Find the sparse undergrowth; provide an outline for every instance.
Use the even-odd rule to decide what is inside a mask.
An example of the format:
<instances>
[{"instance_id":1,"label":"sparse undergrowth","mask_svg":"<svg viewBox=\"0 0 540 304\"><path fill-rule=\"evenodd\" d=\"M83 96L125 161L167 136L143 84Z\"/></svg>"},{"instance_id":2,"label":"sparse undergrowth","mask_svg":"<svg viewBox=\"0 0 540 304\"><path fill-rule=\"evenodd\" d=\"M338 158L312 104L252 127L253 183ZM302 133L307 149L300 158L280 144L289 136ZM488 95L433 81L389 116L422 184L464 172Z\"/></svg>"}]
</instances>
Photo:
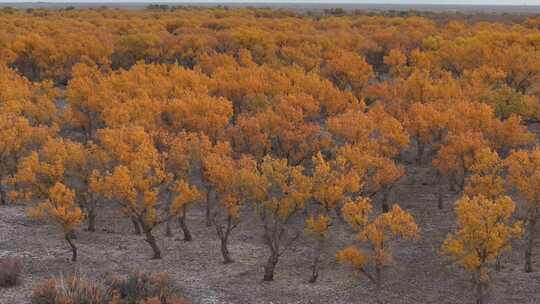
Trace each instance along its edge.
<instances>
[{"instance_id":1,"label":"sparse undergrowth","mask_svg":"<svg viewBox=\"0 0 540 304\"><path fill-rule=\"evenodd\" d=\"M16 286L20 281L20 276L22 271L23 265L22 260L18 258L11 258L0 258L0 288L4 288Z\"/></svg>"},{"instance_id":2,"label":"sparse undergrowth","mask_svg":"<svg viewBox=\"0 0 540 304\"><path fill-rule=\"evenodd\" d=\"M75 275L67 278L62 277L52 278L34 289L31 299L31 304L188 304L185 301L178 297L178 293L171 280L167 274L161 273L156 274L134 273L124 277L118 277L114 276L102 281L94 281L79 275Z\"/></svg>"}]
</instances>

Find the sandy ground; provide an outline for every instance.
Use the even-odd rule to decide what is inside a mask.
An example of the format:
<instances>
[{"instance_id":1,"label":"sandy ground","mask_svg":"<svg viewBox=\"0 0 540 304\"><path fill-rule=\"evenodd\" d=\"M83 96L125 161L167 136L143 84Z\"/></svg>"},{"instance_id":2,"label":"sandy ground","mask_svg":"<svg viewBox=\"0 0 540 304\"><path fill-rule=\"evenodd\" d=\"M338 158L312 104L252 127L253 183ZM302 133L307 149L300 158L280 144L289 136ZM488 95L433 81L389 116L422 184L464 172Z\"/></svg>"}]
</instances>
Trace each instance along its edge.
<instances>
[{"instance_id":1,"label":"sandy ground","mask_svg":"<svg viewBox=\"0 0 540 304\"><path fill-rule=\"evenodd\" d=\"M375 303L373 286L367 279L353 272L349 267L335 263L335 252L354 241L354 236L344 223L337 222L332 229L330 244L325 254L319 281L315 284L308 283L313 242L305 236L283 256L278 265L274 282L262 282L262 271L267 255L257 222L249 215L233 234L230 247L235 264L222 265L218 241L214 229L205 226L202 206L190 210L188 225L192 227L194 242L183 242L178 231L174 237L165 237L163 231L156 232L164 256L163 260L150 260L151 250L142 238L132 234L130 224L117 212L101 213L98 227L103 228L93 234L82 230L76 241L79 247L79 262L69 262L70 252L60 234L51 226L27 220L23 206L0 207L0 256L18 256L23 258L25 267L21 285L8 289L0 289L0 304L17 304L28 303L32 288L49 277L78 272L90 278L106 277L108 273L126 274L135 271L161 271L169 273L186 298L193 303ZM421 239L415 243L401 242L395 245L395 267L384 271L385 279L383 297L386 303L474 303L468 274L439 256L440 245L454 224L452 205L457 196L449 192L445 194L446 208L438 211L433 174L428 167L408 166L407 176L394 191L394 200L414 215L421 228ZM522 241L516 241L513 252L505 256L502 270L496 274L491 290L491 303L504 304L540 303L540 272L527 274L522 271ZM540 259L540 247L537 243L534 261ZM299 222L295 228L303 229ZM540 271L540 262L535 267Z\"/></svg>"}]
</instances>

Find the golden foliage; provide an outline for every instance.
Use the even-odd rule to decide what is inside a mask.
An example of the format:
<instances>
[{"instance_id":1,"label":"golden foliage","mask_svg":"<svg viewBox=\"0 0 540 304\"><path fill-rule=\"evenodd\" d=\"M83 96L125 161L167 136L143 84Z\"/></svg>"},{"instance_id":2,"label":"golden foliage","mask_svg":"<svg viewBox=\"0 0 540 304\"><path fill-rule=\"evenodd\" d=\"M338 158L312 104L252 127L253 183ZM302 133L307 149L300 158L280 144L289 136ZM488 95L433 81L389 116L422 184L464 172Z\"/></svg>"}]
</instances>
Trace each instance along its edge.
<instances>
[{"instance_id":1,"label":"golden foliage","mask_svg":"<svg viewBox=\"0 0 540 304\"><path fill-rule=\"evenodd\" d=\"M419 237L419 228L410 214L402 209L398 205L394 205L389 212L381 214L373 218L370 218L372 210L371 202L365 198L360 199L346 203L343 209L343 213L345 218L349 224L357 233L356 237L360 244L366 245L361 247L351 246L342 250L337 253L338 262L351 264L354 268L367 276L378 284L380 279L370 274L369 266L373 266L377 272L384 268L392 265L393 262L391 242L399 239L414 240Z\"/></svg>"},{"instance_id":2,"label":"golden foliage","mask_svg":"<svg viewBox=\"0 0 540 304\"><path fill-rule=\"evenodd\" d=\"M522 197L526 199L527 203L529 209L536 209L540 201L540 190L538 186L540 185L540 148L535 148L531 151L519 150L512 153L505 161L506 165L508 168L508 181L519 193Z\"/></svg>"},{"instance_id":3,"label":"golden foliage","mask_svg":"<svg viewBox=\"0 0 540 304\"><path fill-rule=\"evenodd\" d=\"M510 242L513 238L517 238L521 237L523 230L521 222L511 223L512 217L516 208L515 204L510 197L504 196L498 198L494 200L489 199L481 195L472 197L465 196L456 203L455 211L457 216L458 225L457 232L449 234L442 247L442 252L455 260L460 265L469 271L474 272L478 274L478 279L483 282L490 280L489 271L490 263L494 262L501 254L511 249Z\"/></svg>"},{"instance_id":4,"label":"golden foliage","mask_svg":"<svg viewBox=\"0 0 540 304\"><path fill-rule=\"evenodd\" d=\"M45 217L61 227L62 231L65 233L69 233L79 226L85 217L81 209L77 205L75 201L75 193L70 189L61 183L57 183L49 189L47 194L47 199L43 201L29 211L30 216L34 218L40 218Z\"/></svg>"}]
</instances>

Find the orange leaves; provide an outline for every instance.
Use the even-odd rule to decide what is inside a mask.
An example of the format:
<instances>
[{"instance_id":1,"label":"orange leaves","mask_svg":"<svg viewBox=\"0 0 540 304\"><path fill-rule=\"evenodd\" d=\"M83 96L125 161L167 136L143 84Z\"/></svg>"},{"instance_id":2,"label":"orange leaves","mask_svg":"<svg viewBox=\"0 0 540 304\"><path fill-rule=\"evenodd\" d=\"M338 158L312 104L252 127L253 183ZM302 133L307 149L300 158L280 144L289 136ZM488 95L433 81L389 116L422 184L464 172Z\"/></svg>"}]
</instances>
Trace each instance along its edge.
<instances>
[{"instance_id":1,"label":"orange leaves","mask_svg":"<svg viewBox=\"0 0 540 304\"><path fill-rule=\"evenodd\" d=\"M208 97L208 78L199 73L176 66L137 64L128 71L119 71L108 74L103 74L95 68L76 66L74 78L70 83L66 94L68 105L66 113L66 118L68 122L94 136L94 130L105 126L116 127L135 125L144 127L148 132L157 132L165 128L173 128L172 131L179 132L178 128L187 128L193 131L207 131L209 136L215 136L219 129L224 127L232 113L230 106L225 100ZM212 114L211 120L205 121L201 115L207 111ZM214 104L220 107L209 107Z\"/></svg>"},{"instance_id":2,"label":"orange leaves","mask_svg":"<svg viewBox=\"0 0 540 304\"><path fill-rule=\"evenodd\" d=\"M125 127L120 129L103 129L98 132L99 143L110 156L112 159L113 163L124 165L134 172L140 172L141 177L148 172L154 170L156 174L163 174L162 167L161 158L150 135L141 127L133 127L129 128Z\"/></svg>"},{"instance_id":3,"label":"orange leaves","mask_svg":"<svg viewBox=\"0 0 540 304\"><path fill-rule=\"evenodd\" d=\"M215 153L206 156L204 161L205 175L207 179L217 190L217 191L226 196L233 193L238 194L238 179L239 163L230 156L226 155L222 155Z\"/></svg>"},{"instance_id":4,"label":"orange leaves","mask_svg":"<svg viewBox=\"0 0 540 304\"><path fill-rule=\"evenodd\" d=\"M103 148L109 155L114 171L106 173L104 177L97 179L98 183L95 187L102 190L102 194L109 199L113 199L120 204L127 215L145 219L143 223L152 228L163 220L157 212L160 187L171 179L170 175L166 173L162 157L155 147L151 137L141 128L133 127L118 129L106 129L98 131L98 137Z\"/></svg>"},{"instance_id":5,"label":"orange leaves","mask_svg":"<svg viewBox=\"0 0 540 304\"><path fill-rule=\"evenodd\" d=\"M151 229L176 217L186 233L186 210L207 195L207 222L214 224L223 243L222 252L227 257L227 237L242 219L244 206L253 202L265 233L265 242L271 247L269 269L273 269L287 242L295 240L291 220L308 203L314 203L305 231L318 237L317 251L329 236L334 210L343 205L342 214L356 232L363 249L346 248L338 257L365 272L364 266L379 268L392 264L391 242L397 238L414 239L419 231L411 215L396 206L389 211L386 204L393 186L407 187L409 183L397 183L407 170L411 138L418 146L419 156L435 156L431 163L452 181L460 182L469 198L460 203L460 229L493 215L504 228L511 203L504 200L505 168L508 181L527 201L529 223L536 219L540 200L540 151L514 151L507 160L500 160L514 149L532 146L537 140L524 123L540 118L540 65L537 59L540 42L535 20L513 20L515 27L498 23L449 21L441 23L426 18L350 15L334 9L312 19L289 12L254 9L177 9L166 11L82 10L0 14L0 201L8 191L21 200L41 202L41 213L76 225L82 218L75 206L83 208L90 220L97 194L121 205L126 215L142 227L151 246L157 248ZM454 234L447 248L453 256L466 252L470 235ZM368 196L380 198L385 214L375 215Z\"/></svg>"},{"instance_id":6,"label":"orange leaves","mask_svg":"<svg viewBox=\"0 0 540 304\"><path fill-rule=\"evenodd\" d=\"M476 154L480 152L480 151L488 146L486 142L480 133L467 132L459 135L449 135L447 139L447 143L439 150L437 156L433 161L434 166L438 168L438 169L445 174L452 175L462 178L469 171L475 159Z\"/></svg>"},{"instance_id":7,"label":"orange leaves","mask_svg":"<svg viewBox=\"0 0 540 304\"><path fill-rule=\"evenodd\" d=\"M456 232L448 236L442 247L442 252L455 260L461 266L470 271L479 273L479 280L484 282L489 280L489 263L493 262L503 253L511 249L510 242L513 238L517 238L521 237L523 230L521 222L511 223L511 218L515 211L516 207L511 198L504 196L491 200L481 195L472 197L465 196L457 202L455 209L458 220L458 227Z\"/></svg>"},{"instance_id":8,"label":"orange leaves","mask_svg":"<svg viewBox=\"0 0 540 304\"><path fill-rule=\"evenodd\" d=\"M508 181L519 193L522 197L526 199L528 208L530 211L535 210L540 203L540 149L537 147L531 151L519 150L512 153L505 161L505 163L508 169Z\"/></svg>"},{"instance_id":9,"label":"orange leaves","mask_svg":"<svg viewBox=\"0 0 540 304\"><path fill-rule=\"evenodd\" d=\"M497 123L495 129L491 135L490 138L492 142L492 146L499 151L507 152L512 149L523 147L535 142L536 139L534 134L529 131L525 125L523 125L521 118L512 114L508 119Z\"/></svg>"},{"instance_id":10,"label":"orange leaves","mask_svg":"<svg viewBox=\"0 0 540 304\"><path fill-rule=\"evenodd\" d=\"M395 157L404 149L409 145L409 138L399 121L390 115L380 106L375 106L370 109L367 114L373 123L375 123L375 128L369 139L376 141L378 146L377 149L384 157Z\"/></svg>"},{"instance_id":11,"label":"orange leaves","mask_svg":"<svg viewBox=\"0 0 540 304\"><path fill-rule=\"evenodd\" d=\"M108 198L121 200L123 203L128 204L125 206L132 206L135 210L137 207L137 193L135 187L135 182L131 177L131 173L127 167L123 166L117 166L111 174L107 175L102 181L102 186L99 187L103 191L103 195Z\"/></svg>"},{"instance_id":12,"label":"orange leaves","mask_svg":"<svg viewBox=\"0 0 540 304\"><path fill-rule=\"evenodd\" d=\"M215 145L213 145L208 137L201 133L182 132L166 139L164 144L166 148L165 158L167 171L171 173L175 176L184 176L189 174L197 169L202 169L201 167L206 155L212 152L230 155L231 153L229 143L219 142Z\"/></svg>"},{"instance_id":13,"label":"orange leaves","mask_svg":"<svg viewBox=\"0 0 540 304\"><path fill-rule=\"evenodd\" d=\"M538 220L539 215L540 193L539 189L540 181L540 149L536 147L530 151L521 150L515 151L505 160L505 164L508 169L508 181L511 186L516 189L520 196L525 199L525 203L527 215L527 236L528 240L525 252L525 272L532 272L532 258L533 246L535 238L535 226Z\"/></svg>"},{"instance_id":14,"label":"orange leaves","mask_svg":"<svg viewBox=\"0 0 540 304\"><path fill-rule=\"evenodd\" d=\"M118 40L115 50L119 59L115 63L124 68L128 68L137 62L137 61L159 56L159 46L161 42L160 37L154 34L138 33L123 36L123 37Z\"/></svg>"},{"instance_id":15,"label":"orange leaves","mask_svg":"<svg viewBox=\"0 0 540 304\"><path fill-rule=\"evenodd\" d=\"M85 217L82 211L75 203L75 193L71 190L60 183L58 183L49 190L49 197L48 202L45 203L48 214L56 221L60 222L64 231L70 231L80 224L84 219Z\"/></svg>"},{"instance_id":16,"label":"orange leaves","mask_svg":"<svg viewBox=\"0 0 540 304\"><path fill-rule=\"evenodd\" d=\"M369 240L372 244L381 244L377 246L382 246L387 240L403 238L401 239L416 240L419 236L419 229L412 216L412 215L400 208L399 205L395 204L390 211L380 215L364 228L364 232L360 233L359 238L361 241L365 241ZM385 233L380 233L380 231L385 231Z\"/></svg>"},{"instance_id":17,"label":"orange leaves","mask_svg":"<svg viewBox=\"0 0 540 304\"><path fill-rule=\"evenodd\" d=\"M75 201L75 192L68 188L63 183L57 183L48 190L47 198L38 205L29 211L30 216L36 218L45 217L61 227L64 233L69 233L79 226L85 217L81 209L77 205Z\"/></svg>"},{"instance_id":18,"label":"orange leaves","mask_svg":"<svg viewBox=\"0 0 540 304\"><path fill-rule=\"evenodd\" d=\"M402 177L404 173L404 168L391 158L368 154L371 152L364 150L364 147L357 145L355 146L344 146L337 151L339 161L342 161L348 176L352 178L363 181L364 190L359 188L361 187L355 187L356 191L363 190L376 193L390 186Z\"/></svg>"},{"instance_id":19,"label":"orange leaves","mask_svg":"<svg viewBox=\"0 0 540 304\"><path fill-rule=\"evenodd\" d=\"M439 105L432 103L413 103L407 114L407 117L405 121L405 128L410 135L415 137L423 143L426 144L436 143L437 141L442 139L443 133L447 126L448 122L448 114Z\"/></svg>"},{"instance_id":20,"label":"orange leaves","mask_svg":"<svg viewBox=\"0 0 540 304\"><path fill-rule=\"evenodd\" d=\"M280 97L276 104L254 114L243 114L238 116L235 125L229 129L228 135L236 151L242 153L250 153L260 160L266 154L270 153L278 157L286 158L293 163L301 163L320 150L328 149L332 141L329 135L323 131L316 119L320 117L320 105L313 97L300 93Z\"/></svg>"},{"instance_id":21,"label":"orange leaves","mask_svg":"<svg viewBox=\"0 0 540 304\"><path fill-rule=\"evenodd\" d=\"M354 202L350 201L343 208L343 213L346 220L349 224L357 233L357 239L361 244L365 244L368 249L364 250L353 246L349 247L338 252L337 257L338 261L351 264L357 270L365 274L377 284L380 278L370 275L367 266L371 264L378 271L392 264L392 251L391 242L398 239L415 240L419 237L419 229L412 216L395 204L390 211L371 218L372 206L368 198L360 198Z\"/></svg>"},{"instance_id":22,"label":"orange leaves","mask_svg":"<svg viewBox=\"0 0 540 304\"><path fill-rule=\"evenodd\" d=\"M392 49L387 56L385 56L383 61L390 69L390 73L394 75L395 76L400 76L405 72L406 68L405 66L407 62L407 58L406 56L401 50L397 49Z\"/></svg>"},{"instance_id":23,"label":"orange leaves","mask_svg":"<svg viewBox=\"0 0 540 304\"><path fill-rule=\"evenodd\" d=\"M321 239L327 238L332 220L330 215L345 199L347 194L359 191L361 181L359 177L353 173L346 174L344 169L337 161L326 161L320 152L312 159L314 169L311 176L311 195L314 201L316 210L313 212L317 215L311 215L306 221L306 230L307 234L313 235Z\"/></svg>"},{"instance_id":24,"label":"orange leaves","mask_svg":"<svg viewBox=\"0 0 540 304\"><path fill-rule=\"evenodd\" d=\"M16 56L13 64L18 67L24 75L33 80L40 81L46 79L51 79L57 82L65 82L71 76L70 71L73 65L78 62L102 64L108 63L112 50L110 46L106 44L102 37L98 38L99 33L68 33L61 31L60 36L57 32L52 35L42 35L35 32L18 36L13 43L12 49ZM62 43L58 43L61 38Z\"/></svg>"},{"instance_id":25,"label":"orange leaves","mask_svg":"<svg viewBox=\"0 0 540 304\"><path fill-rule=\"evenodd\" d=\"M359 231L368 224L369 216L373 210L372 202L367 198L362 198L362 197L353 202L351 201L346 203L342 209L342 213L344 218L347 222L354 230Z\"/></svg>"},{"instance_id":26,"label":"orange leaves","mask_svg":"<svg viewBox=\"0 0 540 304\"><path fill-rule=\"evenodd\" d=\"M367 86L369 80L374 77L373 68L361 57L353 52L340 51L340 52L328 54L327 57L329 57L323 64L321 70L321 74L330 79L338 87L343 90L352 90L358 98L362 98L362 91L365 86Z\"/></svg>"},{"instance_id":27,"label":"orange leaves","mask_svg":"<svg viewBox=\"0 0 540 304\"><path fill-rule=\"evenodd\" d=\"M368 138L374 128L373 122L360 109L349 111L340 115L329 118L327 123L330 130L332 132L340 138L353 144L363 142L369 143Z\"/></svg>"},{"instance_id":28,"label":"orange leaves","mask_svg":"<svg viewBox=\"0 0 540 304\"><path fill-rule=\"evenodd\" d=\"M195 187L188 184L182 180L175 183L171 191L177 195L174 200L170 206L170 213L173 215L177 215L180 213L181 209L190 204L198 202L203 199L202 193Z\"/></svg>"},{"instance_id":29,"label":"orange leaves","mask_svg":"<svg viewBox=\"0 0 540 304\"><path fill-rule=\"evenodd\" d=\"M84 64L79 64L73 67L73 78L70 82L65 93L65 97L67 101L67 105L62 114L63 119L65 124L71 127L82 129L86 136L90 138L94 136L97 129L102 127L104 123L101 116L107 105L106 97L100 87L100 82L103 76L100 70L95 66L91 66Z\"/></svg>"},{"instance_id":30,"label":"orange leaves","mask_svg":"<svg viewBox=\"0 0 540 304\"><path fill-rule=\"evenodd\" d=\"M32 83L25 78L19 75L15 71L0 64L0 108L2 115L8 117L11 115L21 116L27 119L32 126L52 126L57 110L54 99L58 95L58 91L54 88L50 82L36 83Z\"/></svg>"},{"instance_id":31,"label":"orange leaves","mask_svg":"<svg viewBox=\"0 0 540 304\"><path fill-rule=\"evenodd\" d=\"M80 144L67 139L53 138L49 138L40 149L32 153L20 161L17 172L14 176L13 180L21 190L32 192L34 197L41 198L47 195L47 189L51 187L58 182L68 185L76 191L79 196L86 192L90 189L86 189L86 180L92 169L99 166L98 161L94 159L86 149Z\"/></svg>"},{"instance_id":32,"label":"orange leaves","mask_svg":"<svg viewBox=\"0 0 540 304\"><path fill-rule=\"evenodd\" d=\"M316 216L318 217L310 216L306 221L306 233L310 235L315 235L320 238L327 238L329 233L328 230L331 224L331 220L329 216L323 215Z\"/></svg>"},{"instance_id":33,"label":"orange leaves","mask_svg":"<svg viewBox=\"0 0 540 304\"><path fill-rule=\"evenodd\" d=\"M297 211L304 208L305 202L311 195L312 184L310 178L303 174L303 168L299 166L290 166L285 159L276 159L269 156L266 156L260 166L260 173L263 177L262 184L266 189L266 198L262 200L257 201L262 207L267 209L271 212L278 216L279 220L286 221Z\"/></svg>"},{"instance_id":34,"label":"orange leaves","mask_svg":"<svg viewBox=\"0 0 540 304\"><path fill-rule=\"evenodd\" d=\"M482 195L489 199L495 199L504 195L505 191L505 186L503 177L501 175L504 168L502 160L499 157L497 153L492 151L487 148L484 148L476 155L475 160L470 169L472 175L468 177L464 192L469 196Z\"/></svg>"},{"instance_id":35,"label":"orange leaves","mask_svg":"<svg viewBox=\"0 0 540 304\"><path fill-rule=\"evenodd\" d=\"M338 168L334 162L329 162L325 160L320 152L315 156L313 157L314 169L312 176L313 190L313 197L321 207L323 210L330 211L336 208L343 199L347 191L354 192L358 191L360 181L358 177L350 175L344 175L342 171Z\"/></svg>"},{"instance_id":36,"label":"orange leaves","mask_svg":"<svg viewBox=\"0 0 540 304\"><path fill-rule=\"evenodd\" d=\"M207 95L194 96L188 95L183 98L169 102L165 107L164 113L170 121L169 125L173 131L183 130L194 132L202 132L215 141L221 137L233 114L232 104L227 100L223 98L214 98Z\"/></svg>"},{"instance_id":37,"label":"orange leaves","mask_svg":"<svg viewBox=\"0 0 540 304\"><path fill-rule=\"evenodd\" d=\"M369 257L367 254L353 246L350 246L338 252L336 255L337 260L341 263L348 263L352 265L356 269L360 270L364 268L369 261Z\"/></svg>"},{"instance_id":38,"label":"orange leaves","mask_svg":"<svg viewBox=\"0 0 540 304\"><path fill-rule=\"evenodd\" d=\"M382 107L377 106L372 108L365 114L359 109L351 110L343 114L328 119L328 127L330 131L348 143L361 147L367 153L374 155L380 155L386 157L394 157L400 153L409 143L409 139L400 122L386 113Z\"/></svg>"},{"instance_id":39,"label":"orange leaves","mask_svg":"<svg viewBox=\"0 0 540 304\"><path fill-rule=\"evenodd\" d=\"M36 127L32 126L29 120L21 116L9 114L10 113L0 113L0 176L4 177L14 172L17 166L17 159L21 159L33 149L37 147L46 140L51 133L50 129L43 127Z\"/></svg>"}]
</instances>

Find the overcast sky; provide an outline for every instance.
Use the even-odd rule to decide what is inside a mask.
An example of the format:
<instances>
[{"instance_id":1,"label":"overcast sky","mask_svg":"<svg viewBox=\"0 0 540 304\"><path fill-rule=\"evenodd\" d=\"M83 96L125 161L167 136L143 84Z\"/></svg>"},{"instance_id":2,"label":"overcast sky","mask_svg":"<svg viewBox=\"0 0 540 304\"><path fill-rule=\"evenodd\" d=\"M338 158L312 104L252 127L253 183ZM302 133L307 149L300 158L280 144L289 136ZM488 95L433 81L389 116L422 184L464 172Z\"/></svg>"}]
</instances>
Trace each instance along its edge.
<instances>
[{"instance_id":1,"label":"overcast sky","mask_svg":"<svg viewBox=\"0 0 540 304\"><path fill-rule=\"evenodd\" d=\"M240 2L263 3L275 2L298 3L366 3L389 4L455 4L494 5L540 5L540 0L225 0L227 1L219 0L0 0L0 2L179 2L211 2L215 3L219 2L223 3L232 2Z\"/></svg>"},{"instance_id":2,"label":"overcast sky","mask_svg":"<svg viewBox=\"0 0 540 304\"><path fill-rule=\"evenodd\" d=\"M468 4L501 5L540 5L540 0L295 0L256 0L218 1L207 0L191 1L186 1L178 0L174 2L260 2L264 3L273 2L296 2L319 3L372 3L395 4Z\"/></svg>"}]
</instances>

